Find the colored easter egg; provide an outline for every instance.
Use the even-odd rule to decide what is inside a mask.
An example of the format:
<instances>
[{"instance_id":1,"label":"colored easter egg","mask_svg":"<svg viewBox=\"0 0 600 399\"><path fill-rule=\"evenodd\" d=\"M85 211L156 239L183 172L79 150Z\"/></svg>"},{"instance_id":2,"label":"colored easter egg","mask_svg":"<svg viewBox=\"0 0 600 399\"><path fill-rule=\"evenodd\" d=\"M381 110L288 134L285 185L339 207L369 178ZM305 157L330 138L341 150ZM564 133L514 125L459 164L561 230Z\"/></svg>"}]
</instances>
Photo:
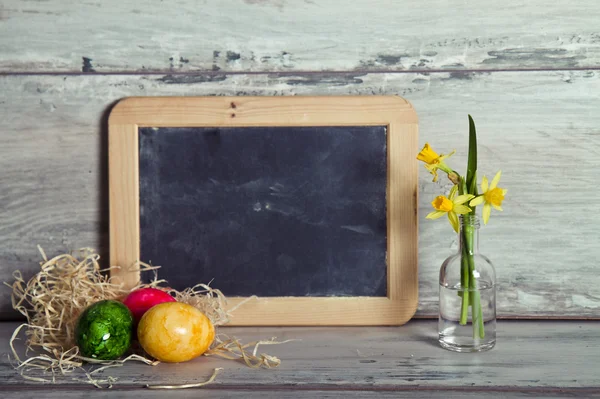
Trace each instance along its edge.
<instances>
[{"instance_id":1,"label":"colored easter egg","mask_svg":"<svg viewBox=\"0 0 600 399\"><path fill-rule=\"evenodd\" d=\"M214 339L215 331L213 324L201 311L190 305L177 302L169 302L157 305L148 310L141 319L137 331L139 343L148 354L160 361L174 363L187 361L199 356L207 350Z\"/></svg>"},{"instance_id":2,"label":"colored easter egg","mask_svg":"<svg viewBox=\"0 0 600 399\"><path fill-rule=\"evenodd\" d=\"M129 309L132 313L137 324L145 312L152 307L161 303L170 302L175 302L174 298L166 292L162 290L154 288L142 288L132 292L127 296L123 302Z\"/></svg>"},{"instance_id":3,"label":"colored easter egg","mask_svg":"<svg viewBox=\"0 0 600 399\"><path fill-rule=\"evenodd\" d=\"M120 302L112 300L104 300L91 305L81 313L78 319L75 331L76 342L83 356L103 360L110 360L118 358L126 352L130 346L133 333L133 316L127 307Z\"/></svg>"}]
</instances>

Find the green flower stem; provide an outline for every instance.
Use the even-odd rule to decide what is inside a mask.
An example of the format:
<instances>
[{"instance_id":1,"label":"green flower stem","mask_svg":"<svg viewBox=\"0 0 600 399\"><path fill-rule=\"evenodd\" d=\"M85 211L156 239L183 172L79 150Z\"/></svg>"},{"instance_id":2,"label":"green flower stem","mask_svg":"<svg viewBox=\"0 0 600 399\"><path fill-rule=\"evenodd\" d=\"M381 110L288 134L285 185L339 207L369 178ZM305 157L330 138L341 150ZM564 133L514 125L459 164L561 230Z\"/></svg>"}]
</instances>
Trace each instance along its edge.
<instances>
[{"instance_id":1,"label":"green flower stem","mask_svg":"<svg viewBox=\"0 0 600 399\"><path fill-rule=\"evenodd\" d=\"M473 338L477 338L479 336L484 337L480 334L484 333L481 315L481 307L480 294L477 287L477 281L473 278L469 287L470 297L471 295L472 311ZM470 274L472 275L475 268L474 259L472 255L469 255L469 266Z\"/></svg>"},{"instance_id":2,"label":"green flower stem","mask_svg":"<svg viewBox=\"0 0 600 399\"><path fill-rule=\"evenodd\" d=\"M474 227L466 224L463 228L463 257L467 261L462 263L467 265L466 269L469 277L468 283L464 286L468 288L469 294L463 296L463 308L464 306L464 297L470 297L470 301L473 329L473 338L477 337L484 338L485 333L482 314L480 293L476 278L474 278L475 265L474 252ZM461 325L464 317L464 309L461 309ZM466 325L467 316L464 320Z\"/></svg>"},{"instance_id":3,"label":"green flower stem","mask_svg":"<svg viewBox=\"0 0 600 399\"><path fill-rule=\"evenodd\" d=\"M477 281L474 277L471 281L471 291L473 296L472 305L472 313L474 328L474 337L478 336L477 335L477 331L478 329L480 339L485 337L484 323L483 319L481 303L481 297ZM475 263L474 258L471 254L470 258L471 268L471 274L472 276L475 270Z\"/></svg>"},{"instance_id":4,"label":"green flower stem","mask_svg":"<svg viewBox=\"0 0 600 399\"><path fill-rule=\"evenodd\" d=\"M483 339L485 336L485 331L483 321L481 305L480 296L480 292L477 290L472 291L473 301L473 337L476 338L478 337Z\"/></svg>"},{"instance_id":5,"label":"green flower stem","mask_svg":"<svg viewBox=\"0 0 600 399\"><path fill-rule=\"evenodd\" d=\"M462 250L461 261L461 288L468 287L470 286L469 281L469 267L465 249L464 246ZM468 320L469 298L468 291L459 291L459 295L462 297L461 314L459 323L462 325L466 325Z\"/></svg>"},{"instance_id":6,"label":"green flower stem","mask_svg":"<svg viewBox=\"0 0 600 399\"><path fill-rule=\"evenodd\" d=\"M463 225L461 231L461 236L460 236L462 252L461 253L461 272L462 292L461 315L459 323L465 326L468 322L468 310L469 306L473 307L474 303L470 289L474 282L474 278L472 278L472 271L471 267L472 261L472 254L473 230L467 225Z\"/></svg>"},{"instance_id":7,"label":"green flower stem","mask_svg":"<svg viewBox=\"0 0 600 399\"><path fill-rule=\"evenodd\" d=\"M468 251L469 249L467 245L467 232L463 229L459 230L462 234L459 238L462 250L461 255L461 286L462 290L458 294L462 297L461 306L461 316L459 322L460 325L466 325L468 321L468 311L470 304L470 296L468 288L470 285L470 268L468 260ZM467 194L467 190L465 181L463 177L459 175L458 190L459 188L459 195ZM455 171L452 172L457 174Z\"/></svg>"},{"instance_id":8,"label":"green flower stem","mask_svg":"<svg viewBox=\"0 0 600 399\"><path fill-rule=\"evenodd\" d=\"M482 314L480 293L477 284L477 280L473 274L475 270L474 249L475 228L467 223L461 230L462 234L460 237L462 249L461 258L461 285L464 291L462 292L461 315L459 322L462 326L468 324L468 308L471 307L473 330L473 338L477 337L484 338L485 333ZM469 193L465 179L460 176L458 186L460 195ZM475 186L473 195L477 195ZM475 212L475 208L471 206L473 213Z\"/></svg>"}]
</instances>

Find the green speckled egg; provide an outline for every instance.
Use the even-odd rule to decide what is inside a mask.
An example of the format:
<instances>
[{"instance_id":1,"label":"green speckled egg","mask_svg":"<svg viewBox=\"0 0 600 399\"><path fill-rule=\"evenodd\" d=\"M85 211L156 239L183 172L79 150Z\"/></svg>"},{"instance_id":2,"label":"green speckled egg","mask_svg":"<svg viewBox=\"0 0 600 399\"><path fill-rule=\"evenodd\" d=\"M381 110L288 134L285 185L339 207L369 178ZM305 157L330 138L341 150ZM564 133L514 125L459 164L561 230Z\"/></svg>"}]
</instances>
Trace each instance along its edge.
<instances>
[{"instance_id":1,"label":"green speckled egg","mask_svg":"<svg viewBox=\"0 0 600 399\"><path fill-rule=\"evenodd\" d=\"M105 300L96 303L88 307L80 316L78 320L75 333L76 341L82 355L87 357L104 360L110 360L118 358L127 351L131 343L133 331L133 316L127 307L120 302L112 300Z\"/></svg>"}]
</instances>

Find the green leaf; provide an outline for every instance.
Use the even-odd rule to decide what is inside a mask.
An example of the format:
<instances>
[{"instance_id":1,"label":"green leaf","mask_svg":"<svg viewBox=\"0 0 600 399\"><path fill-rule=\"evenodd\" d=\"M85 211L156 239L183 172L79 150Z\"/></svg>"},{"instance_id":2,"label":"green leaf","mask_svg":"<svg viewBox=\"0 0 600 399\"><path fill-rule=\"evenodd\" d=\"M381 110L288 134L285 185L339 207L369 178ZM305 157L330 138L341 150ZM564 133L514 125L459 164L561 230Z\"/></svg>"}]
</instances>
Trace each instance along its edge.
<instances>
[{"instance_id":1,"label":"green leaf","mask_svg":"<svg viewBox=\"0 0 600 399\"><path fill-rule=\"evenodd\" d=\"M475 123L470 115L468 115L469 123L469 144L468 161L466 179L466 183L467 189L469 194L478 195L477 184L477 144Z\"/></svg>"}]
</instances>

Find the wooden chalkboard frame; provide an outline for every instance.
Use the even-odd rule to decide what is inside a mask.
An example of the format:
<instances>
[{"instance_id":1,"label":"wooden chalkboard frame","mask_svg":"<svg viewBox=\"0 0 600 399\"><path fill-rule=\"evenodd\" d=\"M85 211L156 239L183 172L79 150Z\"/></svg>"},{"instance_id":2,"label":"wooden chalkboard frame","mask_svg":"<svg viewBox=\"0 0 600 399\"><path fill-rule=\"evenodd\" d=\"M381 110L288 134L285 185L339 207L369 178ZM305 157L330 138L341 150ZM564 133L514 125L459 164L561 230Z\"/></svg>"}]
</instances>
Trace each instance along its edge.
<instances>
[{"instance_id":1,"label":"wooden chalkboard frame","mask_svg":"<svg viewBox=\"0 0 600 399\"><path fill-rule=\"evenodd\" d=\"M110 263L121 267L111 272L112 280L131 288L140 281L140 271L134 267L140 259L140 219L138 127L232 127L255 126L356 126L387 125L388 166L387 207L388 250L387 255L387 297L276 297L251 299L233 314L230 325L401 325L410 319L416 311L418 299L417 246L418 225L417 210L417 164L414 159L418 149L418 126L417 115L410 103L398 96L359 96L299 97L135 97L122 100L112 110L109 119L109 169ZM234 297L229 299L229 306L234 307L246 298Z\"/></svg>"}]
</instances>

